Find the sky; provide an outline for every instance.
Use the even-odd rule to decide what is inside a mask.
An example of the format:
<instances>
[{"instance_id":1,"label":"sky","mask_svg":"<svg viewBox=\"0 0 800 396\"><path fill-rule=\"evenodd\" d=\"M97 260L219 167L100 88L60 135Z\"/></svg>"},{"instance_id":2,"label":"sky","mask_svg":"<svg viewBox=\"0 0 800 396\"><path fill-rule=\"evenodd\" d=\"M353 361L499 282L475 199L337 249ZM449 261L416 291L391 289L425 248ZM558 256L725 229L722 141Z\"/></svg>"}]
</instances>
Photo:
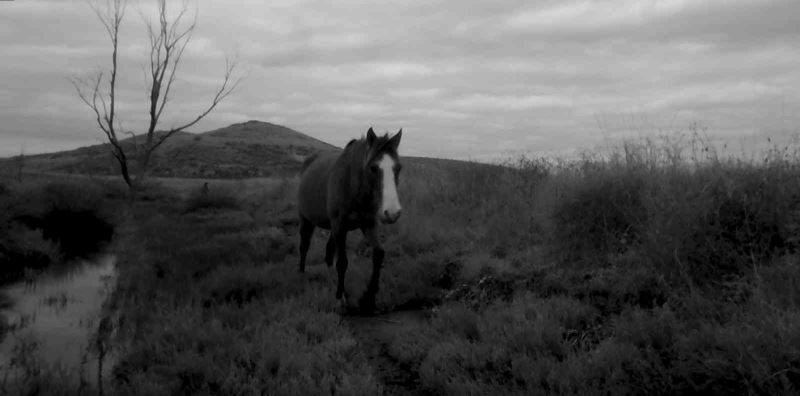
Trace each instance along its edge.
<instances>
[{"instance_id":1,"label":"sky","mask_svg":"<svg viewBox=\"0 0 800 396\"><path fill-rule=\"evenodd\" d=\"M687 132L690 125L699 125L714 137L747 142L800 132L800 0L617 0L613 1L341 0L195 0L188 3L199 23L181 64L173 96L162 124L164 128L186 121L207 106L223 74L226 58L237 58L242 81L235 92L191 132L202 132L249 120L275 122L339 146L374 126L378 132L404 130L400 154L490 161L513 156L567 153L619 138ZM65 150L103 142L89 109L79 101L69 78L88 76L110 66L109 38L86 0L16 0L0 2L0 156ZM153 17L154 0L130 0L120 38L119 112L125 129L140 133L147 127L144 66L148 56L144 20Z\"/></svg>"}]
</instances>

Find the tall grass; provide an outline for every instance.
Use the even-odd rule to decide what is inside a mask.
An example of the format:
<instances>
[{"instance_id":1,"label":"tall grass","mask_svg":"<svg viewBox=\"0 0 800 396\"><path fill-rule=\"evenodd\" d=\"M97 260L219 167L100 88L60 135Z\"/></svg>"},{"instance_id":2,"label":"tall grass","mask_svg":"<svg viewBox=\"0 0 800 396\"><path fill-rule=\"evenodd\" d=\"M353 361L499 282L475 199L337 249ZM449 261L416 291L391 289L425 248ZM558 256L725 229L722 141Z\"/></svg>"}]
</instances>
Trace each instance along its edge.
<instances>
[{"instance_id":1,"label":"tall grass","mask_svg":"<svg viewBox=\"0 0 800 396\"><path fill-rule=\"evenodd\" d=\"M441 394L742 394L793 394L800 388L800 339L796 335L800 311L798 296L797 234L800 223L800 159L792 147L774 148L748 160L720 155L700 134L678 139L630 141L602 153L587 153L574 162L522 159L502 169L472 165L441 175L427 175L409 190L424 191L423 198L415 197L408 212L419 211L439 250L457 245L455 288L444 296L445 304L435 310L431 323L412 326L392 341L388 354L420 374L421 390ZM401 242L409 243L421 235L400 230Z\"/></svg>"}]
</instances>

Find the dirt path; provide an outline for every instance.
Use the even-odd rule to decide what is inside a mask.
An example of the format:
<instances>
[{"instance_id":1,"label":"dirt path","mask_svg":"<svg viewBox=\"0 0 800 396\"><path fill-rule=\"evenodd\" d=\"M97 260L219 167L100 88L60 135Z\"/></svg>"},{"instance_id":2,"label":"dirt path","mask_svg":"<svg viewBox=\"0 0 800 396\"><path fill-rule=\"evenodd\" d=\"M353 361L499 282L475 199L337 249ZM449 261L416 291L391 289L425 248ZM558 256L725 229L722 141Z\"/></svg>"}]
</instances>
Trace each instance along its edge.
<instances>
[{"instance_id":1,"label":"dirt path","mask_svg":"<svg viewBox=\"0 0 800 396\"><path fill-rule=\"evenodd\" d=\"M383 381L386 395L420 395L425 394L419 390L419 378L417 373L398 364L387 352L388 345L400 331L404 331L409 323L420 323L428 320L425 315L425 311L419 310L406 310L368 317L350 316L346 318L357 339L375 370L379 378Z\"/></svg>"}]
</instances>

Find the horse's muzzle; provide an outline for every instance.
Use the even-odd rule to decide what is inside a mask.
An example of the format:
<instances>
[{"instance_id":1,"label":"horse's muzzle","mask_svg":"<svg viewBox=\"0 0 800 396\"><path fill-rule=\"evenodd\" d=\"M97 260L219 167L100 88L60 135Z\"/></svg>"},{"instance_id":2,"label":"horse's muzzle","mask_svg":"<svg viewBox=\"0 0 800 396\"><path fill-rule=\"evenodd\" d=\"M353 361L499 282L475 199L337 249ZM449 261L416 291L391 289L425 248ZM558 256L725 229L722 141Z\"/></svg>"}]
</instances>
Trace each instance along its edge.
<instances>
[{"instance_id":1,"label":"horse's muzzle","mask_svg":"<svg viewBox=\"0 0 800 396\"><path fill-rule=\"evenodd\" d=\"M385 224L392 224L396 222L399 218L402 212L401 210L396 211L398 212L393 213L389 213L388 209L384 211L380 217L381 217L381 222Z\"/></svg>"}]
</instances>

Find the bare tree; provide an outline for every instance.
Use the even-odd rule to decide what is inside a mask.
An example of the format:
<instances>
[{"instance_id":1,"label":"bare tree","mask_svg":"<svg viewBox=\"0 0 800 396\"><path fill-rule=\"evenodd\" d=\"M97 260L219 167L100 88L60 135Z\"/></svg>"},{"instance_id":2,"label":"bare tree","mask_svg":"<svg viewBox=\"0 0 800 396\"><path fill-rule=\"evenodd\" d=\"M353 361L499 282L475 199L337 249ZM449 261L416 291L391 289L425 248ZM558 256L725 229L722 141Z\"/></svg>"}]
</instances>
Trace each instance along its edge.
<instances>
[{"instance_id":1,"label":"bare tree","mask_svg":"<svg viewBox=\"0 0 800 396\"><path fill-rule=\"evenodd\" d=\"M175 18L169 19L166 7L166 0L157 0L158 10L158 22L147 21L147 31L150 47L150 56L146 80L149 120L143 140L132 132L123 132L116 110L117 98L118 51L121 25L127 9L127 0L104 0L104 6L91 4L92 8L106 29L112 45L111 70L100 72L88 79L73 78L72 82L80 98L94 113L96 122L109 143L112 154L119 164L122 177L132 191L145 177L153 152L173 135L194 125L205 117L237 87L240 79L232 77L238 63L227 58L223 79L209 105L193 118L157 133L157 128L170 97L171 92L182 57L196 26L196 16L187 26L183 26L188 8L186 2ZM119 141L121 134L131 136L132 145L126 146ZM134 179L131 174L131 157L135 157L137 168ZM103 82L108 83L108 88L104 89Z\"/></svg>"}]
</instances>

